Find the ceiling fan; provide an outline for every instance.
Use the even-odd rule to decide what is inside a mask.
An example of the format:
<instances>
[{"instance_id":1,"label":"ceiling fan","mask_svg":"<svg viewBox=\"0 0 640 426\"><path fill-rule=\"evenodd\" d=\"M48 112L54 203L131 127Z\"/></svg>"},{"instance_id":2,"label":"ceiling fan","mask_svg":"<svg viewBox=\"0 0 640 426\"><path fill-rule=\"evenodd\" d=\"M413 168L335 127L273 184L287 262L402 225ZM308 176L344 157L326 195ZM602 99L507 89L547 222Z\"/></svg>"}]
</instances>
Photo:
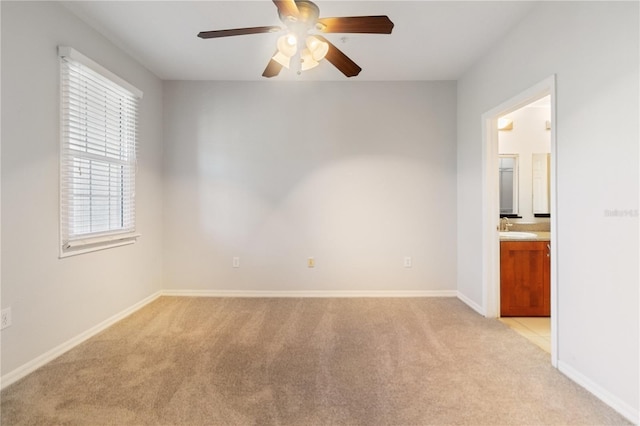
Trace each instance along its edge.
<instances>
[{"instance_id":1,"label":"ceiling fan","mask_svg":"<svg viewBox=\"0 0 640 426\"><path fill-rule=\"evenodd\" d=\"M269 78L277 76L283 67L290 68L293 58L293 66L299 74L318 65L320 60L325 58L347 77L357 76L362 69L329 41L317 33L353 33L390 34L394 26L393 22L386 16L366 16L319 18L319 7L309 0L273 0L278 10L278 14L285 27L267 26L207 31L199 32L198 37L204 39L253 34L277 32L284 30L288 33L278 38L277 49L261 76Z\"/></svg>"}]
</instances>

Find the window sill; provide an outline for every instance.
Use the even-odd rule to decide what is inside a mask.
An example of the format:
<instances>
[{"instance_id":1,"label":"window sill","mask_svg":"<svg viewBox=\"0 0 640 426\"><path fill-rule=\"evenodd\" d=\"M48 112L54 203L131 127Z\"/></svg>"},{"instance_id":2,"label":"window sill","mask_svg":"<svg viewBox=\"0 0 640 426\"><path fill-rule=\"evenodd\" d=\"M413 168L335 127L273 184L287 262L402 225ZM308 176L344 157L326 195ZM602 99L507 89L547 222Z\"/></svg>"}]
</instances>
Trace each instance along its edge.
<instances>
[{"instance_id":1,"label":"window sill","mask_svg":"<svg viewBox=\"0 0 640 426\"><path fill-rule=\"evenodd\" d=\"M82 240L75 240L68 243L61 247L59 258L65 258L78 255L103 250L118 247L135 243L140 235L141 234L120 234L86 239Z\"/></svg>"}]
</instances>

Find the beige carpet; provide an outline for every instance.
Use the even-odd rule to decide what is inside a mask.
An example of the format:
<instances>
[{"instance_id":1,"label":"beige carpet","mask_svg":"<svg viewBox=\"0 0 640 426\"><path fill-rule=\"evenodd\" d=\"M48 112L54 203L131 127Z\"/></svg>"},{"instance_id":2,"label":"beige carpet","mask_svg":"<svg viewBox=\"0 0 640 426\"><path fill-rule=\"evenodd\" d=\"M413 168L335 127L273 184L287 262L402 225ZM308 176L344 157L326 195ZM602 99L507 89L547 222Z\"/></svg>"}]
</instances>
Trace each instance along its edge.
<instances>
[{"instance_id":1,"label":"beige carpet","mask_svg":"<svg viewBox=\"0 0 640 426\"><path fill-rule=\"evenodd\" d=\"M575 425L629 424L623 418L550 366L549 355L497 320L484 319L456 299L260 299L163 297L16 383L2 392L2 425L96 425L100 424L229 425Z\"/></svg>"}]
</instances>

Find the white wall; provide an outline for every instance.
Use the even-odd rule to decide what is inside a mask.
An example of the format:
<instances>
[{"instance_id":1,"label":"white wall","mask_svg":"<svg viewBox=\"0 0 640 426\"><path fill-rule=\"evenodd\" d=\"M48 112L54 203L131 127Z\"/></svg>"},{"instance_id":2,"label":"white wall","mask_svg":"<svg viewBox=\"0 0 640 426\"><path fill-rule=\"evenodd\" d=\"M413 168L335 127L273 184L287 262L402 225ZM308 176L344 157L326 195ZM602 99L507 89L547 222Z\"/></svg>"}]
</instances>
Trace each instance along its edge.
<instances>
[{"instance_id":1,"label":"white wall","mask_svg":"<svg viewBox=\"0 0 640 426\"><path fill-rule=\"evenodd\" d=\"M10 372L158 291L162 284L162 183L161 179L162 129L162 82L57 3L49 2L10 2L2 1L2 222L2 307L12 307L13 325L2 331L2 376ZM59 69L57 47L60 43L73 47L144 91L139 124L140 144L137 189L137 225L142 236L137 244L64 259L58 259L58 237Z\"/></svg>"},{"instance_id":2,"label":"white wall","mask_svg":"<svg viewBox=\"0 0 640 426\"><path fill-rule=\"evenodd\" d=\"M638 208L639 183L638 162L639 118L639 11L637 2L541 2L516 29L458 81L458 290L475 303L482 304L482 225L482 148L481 115L553 74L557 74L557 155L558 331L559 335L558 364L560 369L585 385L628 417L638 422L639 337L638 294L639 273ZM626 216L607 216L608 209L631 213Z\"/></svg>"},{"instance_id":3,"label":"white wall","mask_svg":"<svg viewBox=\"0 0 640 426\"><path fill-rule=\"evenodd\" d=\"M313 83L279 82L165 82L165 268L167 287L176 290L293 292L297 291L420 292L455 291L455 187L456 183L455 122L455 82L370 83L366 82ZM403 268L403 257L412 256L413 268ZM317 267L307 269L306 260L313 255ZM234 255L240 257L241 268L231 268Z\"/></svg>"},{"instance_id":4,"label":"white wall","mask_svg":"<svg viewBox=\"0 0 640 426\"><path fill-rule=\"evenodd\" d=\"M550 153L550 131L546 129L545 123L550 120L550 107L538 106L526 106L504 116L513 120L513 130L498 132L498 154L518 154L518 211L522 219L517 219L513 222L548 222L548 219L535 218L533 211L533 185L532 154Z\"/></svg>"}]
</instances>

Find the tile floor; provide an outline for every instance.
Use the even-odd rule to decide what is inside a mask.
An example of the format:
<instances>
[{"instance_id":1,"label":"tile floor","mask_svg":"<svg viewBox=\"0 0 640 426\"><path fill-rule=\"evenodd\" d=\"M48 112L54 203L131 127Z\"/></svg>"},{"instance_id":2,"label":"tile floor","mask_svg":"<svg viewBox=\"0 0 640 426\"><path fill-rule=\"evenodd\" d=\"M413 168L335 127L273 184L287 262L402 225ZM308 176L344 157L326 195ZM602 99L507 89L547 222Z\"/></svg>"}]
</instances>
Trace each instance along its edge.
<instances>
[{"instance_id":1,"label":"tile floor","mask_svg":"<svg viewBox=\"0 0 640 426\"><path fill-rule=\"evenodd\" d=\"M550 317L504 317L499 319L499 320L513 329L544 350L549 353L551 352L550 345Z\"/></svg>"}]
</instances>

